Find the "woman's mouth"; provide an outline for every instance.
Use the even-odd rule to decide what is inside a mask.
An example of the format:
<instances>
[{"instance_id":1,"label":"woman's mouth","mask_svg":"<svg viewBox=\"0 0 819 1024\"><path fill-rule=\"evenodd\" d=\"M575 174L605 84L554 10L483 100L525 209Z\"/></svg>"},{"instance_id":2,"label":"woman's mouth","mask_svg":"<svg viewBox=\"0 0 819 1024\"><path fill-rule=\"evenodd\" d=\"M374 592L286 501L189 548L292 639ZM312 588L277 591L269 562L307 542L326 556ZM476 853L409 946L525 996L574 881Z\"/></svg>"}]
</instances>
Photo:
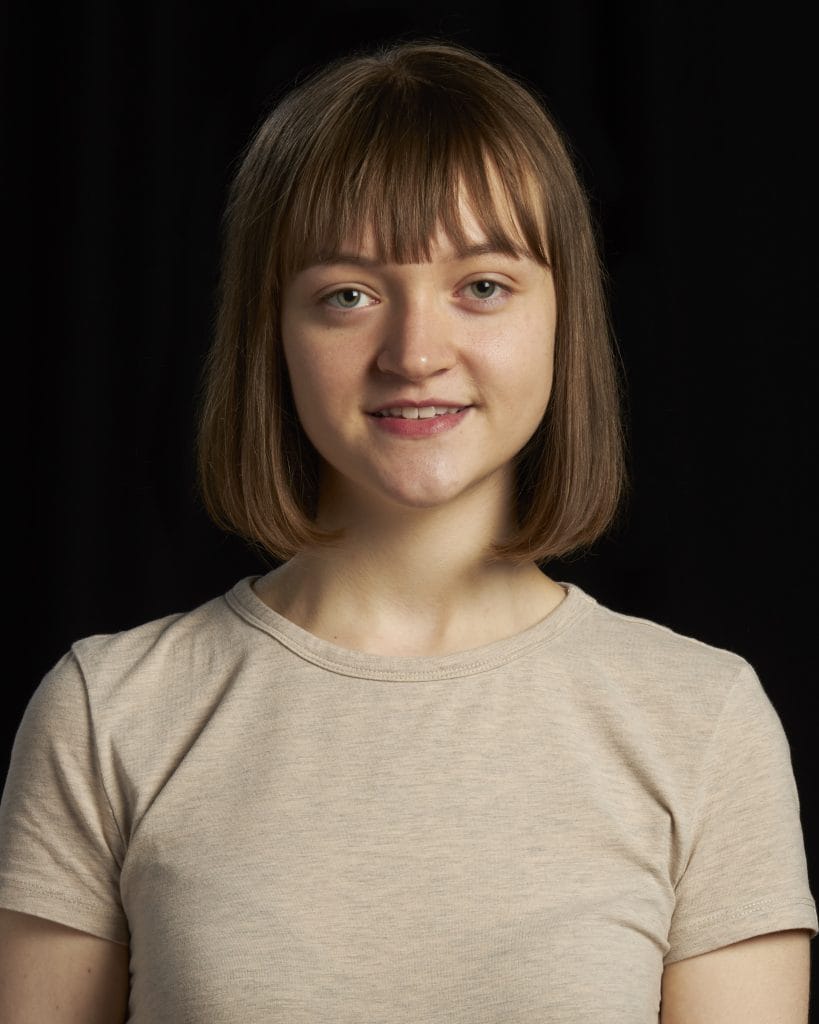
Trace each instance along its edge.
<instances>
[{"instance_id":1,"label":"woman's mouth","mask_svg":"<svg viewBox=\"0 0 819 1024\"><path fill-rule=\"evenodd\" d=\"M380 411L369 416L375 428L395 436L407 438L422 438L436 435L450 430L458 426L469 414L471 407L398 407Z\"/></svg>"},{"instance_id":2,"label":"woman's mouth","mask_svg":"<svg viewBox=\"0 0 819 1024\"><path fill-rule=\"evenodd\" d=\"M426 419L444 415L453 415L468 407L433 406L418 407L414 406L405 406L388 409L372 414L382 418Z\"/></svg>"}]
</instances>

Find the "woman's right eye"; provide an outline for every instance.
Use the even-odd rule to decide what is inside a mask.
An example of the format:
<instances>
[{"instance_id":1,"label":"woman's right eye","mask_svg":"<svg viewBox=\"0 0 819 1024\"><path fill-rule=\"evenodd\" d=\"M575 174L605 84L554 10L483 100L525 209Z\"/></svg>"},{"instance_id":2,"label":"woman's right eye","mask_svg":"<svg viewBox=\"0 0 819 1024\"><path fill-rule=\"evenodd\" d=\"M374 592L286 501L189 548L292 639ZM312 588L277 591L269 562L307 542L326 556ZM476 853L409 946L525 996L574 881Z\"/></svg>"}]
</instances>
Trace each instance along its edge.
<instances>
[{"instance_id":1,"label":"woman's right eye","mask_svg":"<svg viewBox=\"0 0 819 1024\"><path fill-rule=\"evenodd\" d=\"M361 304L359 300L372 298L359 289L351 288L344 288L325 296L322 301L334 308L345 310L351 310L362 308L367 305L371 304L376 300L372 300L368 303Z\"/></svg>"}]
</instances>

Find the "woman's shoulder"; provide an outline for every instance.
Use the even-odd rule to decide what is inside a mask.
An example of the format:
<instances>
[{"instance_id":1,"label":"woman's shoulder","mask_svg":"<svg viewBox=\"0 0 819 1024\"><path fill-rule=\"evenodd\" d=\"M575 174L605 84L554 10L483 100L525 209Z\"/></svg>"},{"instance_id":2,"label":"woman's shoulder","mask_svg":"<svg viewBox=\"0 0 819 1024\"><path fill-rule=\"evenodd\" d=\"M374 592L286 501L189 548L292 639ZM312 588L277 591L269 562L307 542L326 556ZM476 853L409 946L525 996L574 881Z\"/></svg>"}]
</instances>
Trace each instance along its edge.
<instances>
[{"instance_id":1,"label":"woman's shoulder","mask_svg":"<svg viewBox=\"0 0 819 1024\"><path fill-rule=\"evenodd\" d=\"M233 662L246 656L252 636L248 636L247 626L232 610L224 593L186 611L172 613L117 632L88 635L75 641L49 674L82 676L90 704L99 707L112 706L119 697L127 696L129 701L142 691L148 700L154 691L165 696L175 694L175 699L185 699L181 691L188 689L201 693L209 679L223 677Z\"/></svg>"},{"instance_id":2,"label":"woman's shoulder","mask_svg":"<svg viewBox=\"0 0 819 1024\"><path fill-rule=\"evenodd\" d=\"M617 678L621 685L631 684L639 694L666 692L691 700L700 696L709 703L714 699L719 703L737 682L743 679L752 682L756 678L754 669L742 654L688 633L681 627L650 616L617 610L585 594L592 606L579 624L580 630L574 633L573 639L584 660L599 666L609 675Z\"/></svg>"},{"instance_id":3,"label":"woman's shoulder","mask_svg":"<svg viewBox=\"0 0 819 1024\"><path fill-rule=\"evenodd\" d=\"M90 635L75 641L45 675L30 698L15 742L17 777L24 778L33 766L48 778L48 766L54 764L82 790L89 805L102 806L101 816L113 815L111 843L130 837L140 820L209 721L231 695L233 682L247 664L252 681L264 676L258 666L269 664L253 630L233 613L223 594L185 612L173 613L115 633Z\"/></svg>"},{"instance_id":4,"label":"woman's shoulder","mask_svg":"<svg viewBox=\"0 0 819 1024\"><path fill-rule=\"evenodd\" d=\"M668 655L674 657L686 656L698 662L705 661L714 665L723 665L729 670L739 668L744 659L734 651L720 646L688 633L682 627L651 616L618 610L603 603L599 600L594 600L594 612L589 620L589 629L600 637L600 642L612 649L635 654L642 652L655 656Z\"/></svg>"},{"instance_id":5,"label":"woman's shoulder","mask_svg":"<svg viewBox=\"0 0 819 1024\"><path fill-rule=\"evenodd\" d=\"M231 617L222 594L188 610L171 613L116 632L92 634L78 639L71 644L71 651L82 664L90 666L104 662L108 667L127 666L146 657L173 657L183 647L190 648L214 642L219 632L230 627Z\"/></svg>"}]
</instances>

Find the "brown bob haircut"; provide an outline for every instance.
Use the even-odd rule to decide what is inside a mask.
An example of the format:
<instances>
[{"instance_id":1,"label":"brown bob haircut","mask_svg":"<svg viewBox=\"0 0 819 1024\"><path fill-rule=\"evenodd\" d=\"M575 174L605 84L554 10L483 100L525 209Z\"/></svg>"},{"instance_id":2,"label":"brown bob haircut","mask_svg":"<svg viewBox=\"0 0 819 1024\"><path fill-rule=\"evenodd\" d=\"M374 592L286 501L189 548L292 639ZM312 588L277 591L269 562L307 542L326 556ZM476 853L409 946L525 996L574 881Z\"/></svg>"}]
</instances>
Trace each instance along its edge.
<instances>
[{"instance_id":1,"label":"brown bob haircut","mask_svg":"<svg viewBox=\"0 0 819 1024\"><path fill-rule=\"evenodd\" d=\"M471 50L447 43L426 40L397 44L334 61L294 89L265 117L242 155L230 189L223 222L223 251L214 340L205 365L199 411L198 466L201 492L207 512L218 526L237 534L277 560L286 560L304 547L332 543L344 533L320 531L315 522L321 461L297 417L280 339L279 314L282 289L299 270L372 232L381 261L403 263L429 260L430 241L441 226L457 249L466 244L459 216L461 190L494 248L513 254L521 250L552 270L557 302L553 389L548 408L535 434L516 457L516 531L491 549L490 559L541 563L592 544L613 522L626 486L625 451L620 404L623 394L616 366L598 253L587 201L557 128L533 92ZM498 211L489 179L500 181L509 208Z\"/></svg>"}]
</instances>

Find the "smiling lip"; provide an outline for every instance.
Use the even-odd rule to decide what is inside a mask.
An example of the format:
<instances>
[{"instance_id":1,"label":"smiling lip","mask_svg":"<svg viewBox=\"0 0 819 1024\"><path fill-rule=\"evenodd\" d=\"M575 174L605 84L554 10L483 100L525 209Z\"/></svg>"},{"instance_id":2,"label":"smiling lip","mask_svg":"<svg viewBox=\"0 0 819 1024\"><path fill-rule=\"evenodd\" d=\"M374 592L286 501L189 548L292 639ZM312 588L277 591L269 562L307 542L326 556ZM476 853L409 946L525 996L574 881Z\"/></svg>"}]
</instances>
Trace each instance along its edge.
<instances>
[{"instance_id":1,"label":"smiling lip","mask_svg":"<svg viewBox=\"0 0 819 1024\"><path fill-rule=\"evenodd\" d=\"M383 417L372 414L368 417L376 429L396 436L408 438L422 438L440 434L456 427L471 411L471 407L463 407L459 412L446 414L423 419L405 419L401 417ZM438 401L428 403L420 403L419 407L432 404L439 405ZM386 408L394 408L397 406L390 406ZM458 406L449 406L454 409Z\"/></svg>"},{"instance_id":2,"label":"smiling lip","mask_svg":"<svg viewBox=\"0 0 819 1024\"><path fill-rule=\"evenodd\" d=\"M381 405L375 409L369 410L369 414L372 415L394 408L412 407L423 408L433 406L462 409L468 407L468 403L467 403L434 398L418 402L413 400L401 399L397 399Z\"/></svg>"}]
</instances>

